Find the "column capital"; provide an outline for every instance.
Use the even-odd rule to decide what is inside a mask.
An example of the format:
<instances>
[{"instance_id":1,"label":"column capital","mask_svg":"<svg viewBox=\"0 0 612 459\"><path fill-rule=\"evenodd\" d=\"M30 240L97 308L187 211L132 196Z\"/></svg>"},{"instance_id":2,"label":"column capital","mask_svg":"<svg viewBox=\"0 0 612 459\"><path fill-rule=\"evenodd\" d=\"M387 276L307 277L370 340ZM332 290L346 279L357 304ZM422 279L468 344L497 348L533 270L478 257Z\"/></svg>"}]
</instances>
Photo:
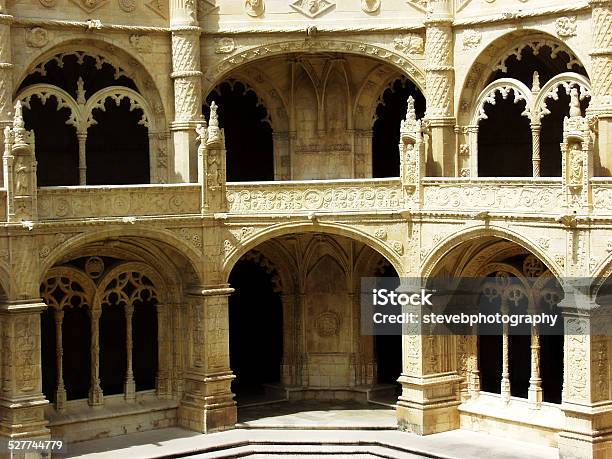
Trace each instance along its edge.
<instances>
[{"instance_id":1,"label":"column capital","mask_svg":"<svg viewBox=\"0 0 612 459\"><path fill-rule=\"evenodd\" d=\"M47 308L48 306L43 302L41 298L37 298L33 299L19 300L5 301L0 304L0 314L13 313L32 313L41 312Z\"/></svg>"}]
</instances>

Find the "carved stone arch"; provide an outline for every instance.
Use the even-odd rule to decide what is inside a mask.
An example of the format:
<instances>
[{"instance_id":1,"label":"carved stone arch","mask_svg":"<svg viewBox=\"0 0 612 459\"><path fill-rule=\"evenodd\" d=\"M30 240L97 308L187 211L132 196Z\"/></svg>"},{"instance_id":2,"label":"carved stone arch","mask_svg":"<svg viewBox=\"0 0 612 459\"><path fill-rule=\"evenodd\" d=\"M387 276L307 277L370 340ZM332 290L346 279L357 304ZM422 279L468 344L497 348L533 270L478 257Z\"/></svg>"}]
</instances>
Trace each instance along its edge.
<instances>
[{"instance_id":1,"label":"carved stone arch","mask_svg":"<svg viewBox=\"0 0 612 459\"><path fill-rule=\"evenodd\" d=\"M273 80L266 75L267 74L258 68L244 68L232 73L231 77L249 87L254 91L261 103L267 110L273 132L285 132L289 130L288 105L281 91L273 84Z\"/></svg>"},{"instance_id":2,"label":"carved stone arch","mask_svg":"<svg viewBox=\"0 0 612 459\"><path fill-rule=\"evenodd\" d=\"M222 266L222 279L226 283L232 269L235 264L245 253L261 244L265 241L281 236L298 233L323 233L343 236L361 242L380 254L390 262L400 276L406 271L400 257L393 249L366 232L346 225L333 223L319 223L315 225L308 223L285 223L271 226L245 239L238 245L227 253Z\"/></svg>"},{"instance_id":3,"label":"carved stone arch","mask_svg":"<svg viewBox=\"0 0 612 459\"><path fill-rule=\"evenodd\" d=\"M137 272L142 274L148 278L152 284L152 288L155 292L158 302L164 304L167 300L167 291L166 284L161 275L147 264L140 262L124 262L114 267L106 273L100 280L94 298L94 308L100 308L105 294L110 283L122 274L133 272Z\"/></svg>"},{"instance_id":4,"label":"carved stone arch","mask_svg":"<svg viewBox=\"0 0 612 459\"><path fill-rule=\"evenodd\" d=\"M264 242L260 247L264 254L272 263L275 267L280 277L281 282L285 292L290 291L294 291L297 289L298 283L297 275L299 268L293 256L284 244L280 243L275 239Z\"/></svg>"},{"instance_id":5,"label":"carved stone arch","mask_svg":"<svg viewBox=\"0 0 612 459\"><path fill-rule=\"evenodd\" d=\"M604 259L592 272L591 277L592 281L589 289L592 299L596 299L600 289L605 285L606 280L612 276L612 252L610 252Z\"/></svg>"},{"instance_id":6,"label":"carved stone arch","mask_svg":"<svg viewBox=\"0 0 612 459\"><path fill-rule=\"evenodd\" d=\"M477 246L474 247L474 253L470 255L470 260L462 267L461 271L457 273L458 276L471 277L477 276L478 271L482 267L478 265L493 263L496 260L503 260L513 256L528 253L526 249L510 241L499 241L484 248Z\"/></svg>"},{"instance_id":7,"label":"carved stone arch","mask_svg":"<svg viewBox=\"0 0 612 459\"><path fill-rule=\"evenodd\" d=\"M371 129L376 116L376 109L384 92L389 85L398 78L402 77L409 78L389 66L381 63L371 70L356 93L353 111L354 124L356 129Z\"/></svg>"},{"instance_id":8,"label":"carved stone arch","mask_svg":"<svg viewBox=\"0 0 612 459\"><path fill-rule=\"evenodd\" d=\"M506 272L513 275L521 280L522 283L524 283L524 277L520 270L511 265L507 263L501 262L491 262L484 266L476 272L476 277L484 277L488 276L493 273L500 271Z\"/></svg>"},{"instance_id":9,"label":"carved stone arch","mask_svg":"<svg viewBox=\"0 0 612 459\"><path fill-rule=\"evenodd\" d=\"M237 68L245 64L273 56L294 53L331 53L356 54L362 56L367 56L384 61L396 68L401 72L412 76L419 89L425 93L425 73L409 58L393 50L381 46L346 40L328 39L289 40L274 42L259 46L254 46L222 59L209 67L204 76L204 80L211 84L224 78Z\"/></svg>"},{"instance_id":10,"label":"carved stone arch","mask_svg":"<svg viewBox=\"0 0 612 459\"><path fill-rule=\"evenodd\" d=\"M589 80L582 75L572 72L565 72L554 77L543 85L537 96L533 102L536 113L531 115L540 119L551 113L547 108L547 102L549 99L558 100L558 91L560 87L564 87L568 96L572 87L579 87L579 99L591 98L591 86Z\"/></svg>"},{"instance_id":11,"label":"carved stone arch","mask_svg":"<svg viewBox=\"0 0 612 459\"><path fill-rule=\"evenodd\" d=\"M39 98L41 102L44 106L49 98L53 98L57 100L57 111L66 108L70 110L70 115L66 122L67 125L71 125L78 130L80 122L83 116L81 109L71 95L59 87L47 84L36 84L25 88L15 97L15 101L20 100L25 108L30 108L30 102L33 97Z\"/></svg>"},{"instance_id":12,"label":"carved stone arch","mask_svg":"<svg viewBox=\"0 0 612 459\"><path fill-rule=\"evenodd\" d=\"M190 274L197 277L196 281L200 284L204 284L204 278L200 268L202 253L177 234L169 230L157 229L148 227L145 232L141 229L121 228L99 228L85 232L69 238L54 248L40 265L39 285L44 281L43 277L46 272L60 260L70 257L74 258L72 254L78 255L80 249L90 244L110 239L115 240L126 238L148 239L172 247L185 261L190 268Z\"/></svg>"},{"instance_id":13,"label":"carved stone arch","mask_svg":"<svg viewBox=\"0 0 612 459\"><path fill-rule=\"evenodd\" d=\"M457 101L456 113L458 114L458 125L468 125L477 99L487 81L497 68L502 68L509 57L536 43L540 48L545 45L553 47L552 53L564 52L569 56L570 64L576 63L588 69L585 65L591 61L585 56L580 56L565 43L555 37L537 29L522 29L501 35L490 42L477 57L469 68L461 87L461 94Z\"/></svg>"},{"instance_id":14,"label":"carved stone arch","mask_svg":"<svg viewBox=\"0 0 612 459\"><path fill-rule=\"evenodd\" d=\"M541 260L544 264L555 276L561 282L563 270L535 243L529 240L524 236L512 230L493 225L475 227L457 232L450 235L442 241L440 245L429 253L421 266L420 276L425 278L430 277L433 271L439 264L453 249L466 242L482 238L495 238L504 239L515 243L523 248Z\"/></svg>"},{"instance_id":15,"label":"carved stone arch","mask_svg":"<svg viewBox=\"0 0 612 459\"><path fill-rule=\"evenodd\" d=\"M85 123L87 128L96 123L94 117L93 110L99 109L105 111L104 103L108 99L112 99L118 106L125 97L130 101L130 111L137 110L141 110L143 114L139 124L147 128L150 133L156 133L158 128L157 123L149 103L137 92L129 88L118 86L112 86L103 89L92 95L87 101L84 108Z\"/></svg>"},{"instance_id":16,"label":"carved stone arch","mask_svg":"<svg viewBox=\"0 0 612 459\"><path fill-rule=\"evenodd\" d=\"M518 80L511 78L502 78L490 83L480 94L476 100L472 114L470 125L474 126L478 125L480 121L487 118L485 111L485 104L495 105L495 99L498 92L505 99L509 98L510 92L513 92L514 103L520 103L524 101L526 105L522 115L531 118L531 114L532 100L533 98L531 90L524 84Z\"/></svg>"},{"instance_id":17,"label":"carved stone arch","mask_svg":"<svg viewBox=\"0 0 612 459\"><path fill-rule=\"evenodd\" d=\"M68 266L57 266L52 268L48 271L42 284L41 295L48 306L61 310L65 306L73 306L65 303L69 297L63 299L62 304L57 303L56 299L52 296L48 295L53 290L45 291L44 292L45 286L50 287L49 280L55 278L66 278L77 283L83 289L82 296L85 302L90 308L93 307L93 303L96 291L96 286L94 281L88 276L80 270L76 268Z\"/></svg>"}]
</instances>

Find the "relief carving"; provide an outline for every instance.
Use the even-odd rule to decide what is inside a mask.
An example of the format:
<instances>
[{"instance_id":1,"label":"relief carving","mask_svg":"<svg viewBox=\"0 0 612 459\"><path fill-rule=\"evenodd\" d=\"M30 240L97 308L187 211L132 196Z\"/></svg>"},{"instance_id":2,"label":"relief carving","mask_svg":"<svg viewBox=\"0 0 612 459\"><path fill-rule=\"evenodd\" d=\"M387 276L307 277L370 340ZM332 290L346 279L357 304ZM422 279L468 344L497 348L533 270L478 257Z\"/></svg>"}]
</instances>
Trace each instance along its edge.
<instances>
[{"instance_id":1,"label":"relief carving","mask_svg":"<svg viewBox=\"0 0 612 459\"><path fill-rule=\"evenodd\" d=\"M559 37L566 38L578 35L577 34L577 19L576 15L571 17L564 17L558 18L555 22L555 26L556 32Z\"/></svg>"},{"instance_id":2,"label":"relief carving","mask_svg":"<svg viewBox=\"0 0 612 459\"><path fill-rule=\"evenodd\" d=\"M259 17L264 13L265 9L265 0L245 0L245 10L248 15L252 17Z\"/></svg>"},{"instance_id":3,"label":"relief carving","mask_svg":"<svg viewBox=\"0 0 612 459\"><path fill-rule=\"evenodd\" d=\"M331 1L325 0L298 0L292 3L291 2L291 7L297 11L310 18L314 18L334 7L335 3Z\"/></svg>"},{"instance_id":4,"label":"relief carving","mask_svg":"<svg viewBox=\"0 0 612 459\"><path fill-rule=\"evenodd\" d=\"M380 8L381 4L381 0L362 0L361 3L361 10L367 13L373 13L377 12Z\"/></svg>"},{"instance_id":5,"label":"relief carving","mask_svg":"<svg viewBox=\"0 0 612 459\"><path fill-rule=\"evenodd\" d=\"M26 44L31 47L35 48L39 48L43 47L47 45L49 41L49 32L45 29L41 27L34 27L26 31Z\"/></svg>"}]
</instances>

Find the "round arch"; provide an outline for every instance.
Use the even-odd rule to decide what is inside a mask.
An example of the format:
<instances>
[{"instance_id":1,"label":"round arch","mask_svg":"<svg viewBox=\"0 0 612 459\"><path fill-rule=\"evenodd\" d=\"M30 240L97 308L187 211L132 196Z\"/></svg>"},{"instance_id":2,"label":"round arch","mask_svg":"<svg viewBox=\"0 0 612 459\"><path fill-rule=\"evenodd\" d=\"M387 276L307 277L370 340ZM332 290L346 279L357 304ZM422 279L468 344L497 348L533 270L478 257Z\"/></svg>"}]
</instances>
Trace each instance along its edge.
<instances>
[{"instance_id":1,"label":"round arch","mask_svg":"<svg viewBox=\"0 0 612 459\"><path fill-rule=\"evenodd\" d=\"M227 254L222 267L222 272L223 282L227 282L234 265L243 255L260 244L273 238L294 233L321 233L342 236L361 242L384 257L389 261L400 276L405 272L400 256L385 244L369 235L365 231L357 230L348 226L337 224L327 224L289 223L283 224L275 225L257 233L244 241Z\"/></svg>"},{"instance_id":2,"label":"round arch","mask_svg":"<svg viewBox=\"0 0 612 459\"><path fill-rule=\"evenodd\" d=\"M204 75L205 87L213 87L228 76L233 71L246 64L270 57L290 53L329 53L356 54L362 56L368 56L388 63L413 79L418 88L425 94L425 73L408 57L393 50L387 49L380 46L345 40L329 40L311 39L305 40L280 41L250 48L225 58L209 67L208 71Z\"/></svg>"},{"instance_id":3,"label":"round arch","mask_svg":"<svg viewBox=\"0 0 612 459\"><path fill-rule=\"evenodd\" d=\"M561 279L561 271L556 263L533 243L523 236L511 230L500 227L488 225L486 226L482 225L464 230L453 234L442 240L430 253L424 261L421 268L420 276L425 278L429 277L440 262L451 250L466 242L481 238L494 237L500 238L515 243L539 258L558 279Z\"/></svg>"},{"instance_id":4,"label":"round arch","mask_svg":"<svg viewBox=\"0 0 612 459\"><path fill-rule=\"evenodd\" d=\"M41 264L39 274L39 283L44 281L44 277L49 270L62 259L66 258L67 254L72 253L78 253L78 250L85 247L89 244L103 241L107 239L136 238L146 240L150 240L168 245L180 253L191 269L191 273L199 284L203 284L203 275L200 268L202 254L194 247L169 230L164 230L148 229L143 236L143 230L122 228L124 229L113 229L93 230L69 238L61 244L52 250Z\"/></svg>"},{"instance_id":5,"label":"round arch","mask_svg":"<svg viewBox=\"0 0 612 459\"><path fill-rule=\"evenodd\" d=\"M500 65L503 67L507 58L520 52L526 47L533 43L537 43L541 46L550 46L553 52L566 52L570 58L570 64L575 63L582 66L589 71L587 64L591 61L573 49L556 37L538 29L530 28L505 33L493 39L489 44L484 47L470 66L462 83L460 96L456 102L459 125L468 125L470 116L474 111L474 103L485 86L489 77Z\"/></svg>"}]
</instances>

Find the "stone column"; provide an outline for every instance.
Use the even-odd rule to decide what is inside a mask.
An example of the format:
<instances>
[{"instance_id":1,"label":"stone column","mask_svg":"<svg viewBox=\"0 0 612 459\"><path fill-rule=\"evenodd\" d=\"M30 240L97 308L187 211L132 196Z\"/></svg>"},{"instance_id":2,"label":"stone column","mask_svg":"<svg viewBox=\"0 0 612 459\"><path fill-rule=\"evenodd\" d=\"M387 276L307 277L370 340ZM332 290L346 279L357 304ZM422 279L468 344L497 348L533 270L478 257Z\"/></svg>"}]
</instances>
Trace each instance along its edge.
<instances>
[{"instance_id":1,"label":"stone column","mask_svg":"<svg viewBox=\"0 0 612 459\"><path fill-rule=\"evenodd\" d=\"M54 312L55 330L56 342L56 365L57 373L56 382L57 384L55 406L57 411L61 412L65 410L65 405L67 398L67 396L64 384L63 371L63 340L62 327L64 315L64 310L55 309Z\"/></svg>"},{"instance_id":2,"label":"stone column","mask_svg":"<svg viewBox=\"0 0 612 459\"><path fill-rule=\"evenodd\" d=\"M184 373L184 394L178 410L179 425L192 430L206 433L234 428L236 421L236 406L231 389L231 382L234 378L229 361L229 334L228 297L234 290L226 285L190 289L188 297L192 314L191 321L191 353L189 367Z\"/></svg>"},{"instance_id":3,"label":"stone column","mask_svg":"<svg viewBox=\"0 0 612 459\"><path fill-rule=\"evenodd\" d=\"M124 391L125 399L129 401L135 400L135 395L136 389L133 374L133 357L132 353L133 349L132 322L134 307L131 303L125 306L126 334L125 338L126 342L126 354L127 358L126 367L126 377L124 385Z\"/></svg>"},{"instance_id":4,"label":"stone column","mask_svg":"<svg viewBox=\"0 0 612 459\"><path fill-rule=\"evenodd\" d=\"M0 17L0 136L2 136L2 143L4 143L4 129L12 124L13 114L13 106L12 101L13 95L13 84L12 71L13 69L11 47L11 24L13 17L9 15L5 14ZM6 0L0 0L0 14L6 13Z\"/></svg>"},{"instance_id":5,"label":"stone column","mask_svg":"<svg viewBox=\"0 0 612 459\"><path fill-rule=\"evenodd\" d=\"M197 20L196 2L185 0L172 0L170 4L172 37L172 54L173 70L170 77L174 80L175 119L172 125L175 152L174 175L174 182L197 182L197 159L196 134L195 129L197 121L201 121L202 101L201 86L200 41L200 30Z\"/></svg>"},{"instance_id":6,"label":"stone column","mask_svg":"<svg viewBox=\"0 0 612 459\"><path fill-rule=\"evenodd\" d=\"M427 166L427 176L456 176L455 165L455 158L456 152L454 127L456 123L454 115L454 61L453 56L452 5L450 0L435 0L429 2L430 11L425 22L426 30L426 44L425 49L426 69L427 107L426 118L431 129L431 139L432 161Z\"/></svg>"},{"instance_id":7,"label":"stone column","mask_svg":"<svg viewBox=\"0 0 612 459\"><path fill-rule=\"evenodd\" d=\"M591 26L592 34L591 69L592 98L588 112L589 115L596 115L598 119L598 149L600 161L600 166L595 175L612 176L612 34L610 30L610 23L612 19L612 0L589 0L592 10L592 17Z\"/></svg>"},{"instance_id":8,"label":"stone column","mask_svg":"<svg viewBox=\"0 0 612 459\"><path fill-rule=\"evenodd\" d=\"M49 437L47 422L44 418L44 409L48 402L42 393L40 318L40 314L47 306L38 299L11 301L0 305L0 336L2 348L1 378L0 405L0 436L16 438L21 437L45 439Z\"/></svg>"},{"instance_id":9,"label":"stone column","mask_svg":"<svg viewBox=\"0 0 612 459\"><path fill-rule=\"evenodd\" d=\"M404 329L402 339L403 371L398 381L402 386L402 393L398 399L396 412L399 429L422 435L436 433L459 428L459 416L457 407L460 403L458 387L462 380L461 376L450 368L448 350L446 344L446 336L429 335L421 324L407 324ZM422 286L417 278L406 278L400 289L405 292L418 292ZM422 307L412 306L405 308L404 312L416 314L422 318Z\"/></svg>"},{"instance_id":10,"label":"stone column","mask_svg":"<svg viewBox=\"0 0 612 459\"><path fill-rule=\"evenodd\" d=\"M583 459L608 458L612 453L612 403L611 398L609 349L611 343L608 334L609 330L597 328L601 326L609 328L610 318L601 315L599 306L589 298L587 288L566 288L565 297L559 305L563 312L565 332L564 349L564 375L562 399L562 407L565 417L565 427L559 435L559 452L561 458Z\"/></svg>"},{"instance_id":11,"label":"stone column","mask_svg":"<svg viewBox=\"0 0 612 459\"><path fill-rule=\"evenodd\" d=\"M88 402L90 406L98 406L103 405L103 393L100 385L99 370L99 323L101 315L101 308L93 308L90 313L91 329L91 344L90 348L91 364L90 386Z\"/></svg>"}]
</instances>

